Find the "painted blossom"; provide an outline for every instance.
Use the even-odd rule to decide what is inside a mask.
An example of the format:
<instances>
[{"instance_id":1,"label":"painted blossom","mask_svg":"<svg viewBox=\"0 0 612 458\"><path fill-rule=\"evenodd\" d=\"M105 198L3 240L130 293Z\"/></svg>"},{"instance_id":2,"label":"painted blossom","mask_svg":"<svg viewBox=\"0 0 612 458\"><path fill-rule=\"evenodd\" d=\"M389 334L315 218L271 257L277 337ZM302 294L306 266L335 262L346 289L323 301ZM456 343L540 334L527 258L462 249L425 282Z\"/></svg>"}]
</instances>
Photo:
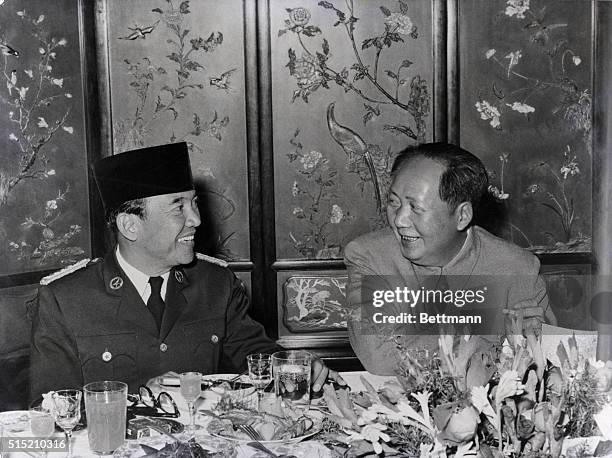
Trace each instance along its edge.
<instances>
[{"instance_id":1,"label":"painted blossom","mask_svg":"<svg viewBox=\"0 0 612 458\"><path fill-rule=\"evenodd\" d=\"M529 10L530 6L530 0L507 0L507 4L505 12L506 15L511 17L516 16L516 18L521 19L525 18L524 13Z\"/></svg>"},{"instance_id":2,"label":"painted blossom","mask_svg":"<svg viewBox=\"0 0 612 458\"><path fill-rule=\"evenodd\" d=\"M63 38L59 40L57 44L60 46L65 46L67 44L67 40L64 38Z\"/></svg>"},{"instance_id":3,"label":"painted blossom","mask_svg":"<svg viewBox=\"0 0 612 458\"><path fill-rule=\"evenodd\" d=\"M24 73L31 78L33 78L33 71L31 70L24 70Z\"/></svg>"},{"instance_id":4,"label":"painted blossom","mask_svg":"<svg viewBox=\"0 0 612 458\"><path fill-rule=\"evenodd\" d=\"M310 171L316 168L324 156L319 152L314 150L306 154L299 159L302 164L305 171Z\"/></svg>"},{"instance_id":5,"label":"painted blossom","mask_svg":"<svg viewBox=\"0 0 612 458\"><path fill-rule=\"evenodd\" d=\"M385 24L389 27L390 30L398 33L404 35L408 35L413 31L414 27L413 23L409 16L400 13L394 12L389 15L385 20Z\"/></svg>"},{"instance_id":6,"label":"painted blossom","mask_svg":"<svg viewBox=\"0 0 612 458\"><path fill-rule=\"evenodd\" d=\"M576 156L572 156L574 157L568 162L561 166L560 171L561 174L563 175L563 179L567 179L568 174L569 175L573 176L579 174L580 172L577 161L576 160Z\"/></svg>"},{"instance_id":7,"label":"painted blossom","mask_svg":"<svg viewBox=\"0 0 612 458\"><path fill-rule=\"evenodd\" d=\"M305 54L300 58L295 60L293 75L297 80L298 87L309 87L317 84L321 82L323 78L320 68L312 56Z\"/></svg>"},{"instance_id":8,"label":"painted blossom","mask_svg":"<svg viewBox=\"0 0 612 458\"><path fill-rule=\"evenodd\" d=\"M344 215L343 212L342 208L336 204L333 204L332 207L331 211L330 222L333 224L339 224L342 220Z\"/></svg>"},{"instance_id":9,"label":"painted blossom","mask_svg":"<svg viewBox=\"0 0 612 458\"><path fill-rule=\"evenodd\" d=\"M490 120L490 125L495 128L498 128L500 125L500 113L497 107L491 105L487 100L483 100L476 103L475 106L477 110L480 114L481 119L486 120Z\"/></svg>"},{"instance_id":10,"label":"painted blossom","mask_svg":"<svg viewBox=\"0 0 612 458\"><path fill-rule=\"evenodd\" d=\"M511 104L505 104L510 107L511 107L511 109L520 113L526 114L530 113L535 112L535 108L529 105L523 103L517 102L515 102Z\"/></svg>"},{"instance_id":11,"label":"painted blossom","mask_svg":"<svg viewBox=\"0 0 612 458\"><path fill-rule=\"evenodd\" d=\"M49 240L53 239L55 235L53 231L53 230L48 227L45 227L42 232L42 236L47 240Z\"/></svg>"},{"instance_id":12,"label":"painted blossom","mask_svg":"<svg viewBox=\"0 0 612 458\"><path fill-rule=\"evenodd\" d=\"M527 194L535 194L539 192L540 190L540 185L536 184L531 184L527 189Z\"/></svg>"},{"instance_id":13,"label":"painted blossom","mask_svg":"<svg viewBox=\"0 0 612 458\"><path fill-rule=\"evenodd\" d=\"M580 65L582 61L580 57L581 56L574 55L572 58L572 60L575 66L576 66Z\"/></svg>"},{"instance_id":14,"label":"painted blossom","mask_svg":"<svg viewBox=\"0 0 612 458\"><path fill-rule=\"evenodd\" d=\"M311 17L311 13L307 9L302 7L292 9L289 13L290 21L297 26L302 26L307 25Z\"/></svg>"},{"instance_id":15,"label":"painted blossom","mask_svg":"<svg viewBox=\"0 0 612 458\"><path fill-rule=\"evenodd\" d=\"M56 173L55 169L51 169L47 171L46 170L46 175L48 176L52 176L56 174Z\"/></svg>"},{"instance_id":16,"label":"painted blossom","mask_svg":"<svg viewBox=\"0 0 612 458\"><path fill-rule=\"evenodd\" d=\"M504 192L495 186L493 185L489 185L488 190L489 193L499 200L505 200L509 198L509 194Z\"/></svg>"},{"instance_id":17,"label":"painted blossom","mask_svg":"<svg viewBox=\"0 0 612 458\"><path fill-rule=\"evenodd\" d=\"M55 86L62 87L63 85L63 78L52 78L51 80L52 84L57 85Z\"/></svg>"},{"instance_id":18,"label":"painted blossom","mask_svg":"<svg viewBox=\"0 0 612 458\"><path fill-rule=\"evenodd\" d=\"M494 54L495 56L496 50L492 48L492 49L487 50L485 54L486 59L490 59Z\"/></svg>"},{"instance_id":19,"label":"painted blossom","mask_svg":"<svg viewBox=\"0 0 612 458\"><path fill-rule=\"evenodd\" d=\"M46 206L47 210L55 210L58 208L56 199L47 201Z\"/></svg>"},{"instance_id":20,"label":"painted blossom","mask_svg":"<svg viewBox=\"0 0 612 458\"><path fill-rule=\"evenodd\" d=\"M294 207L292 211L293 215L296 215L301 214L305 211L300 207Z\"/></svg>"},{"instance_id":21,"label":"painted blossom","mask_svg":"<svg viewBox=\"0 0 612 458\"><path fill-rule=\"evenodd\" d=\"M508 78L510 75L510 73L514 67L518 64L519 60L522 56L522 54L521 50L519 50L512 52L508 53L504 58L509 59L508 70Z\"/></svg>"},{"instance_id":22,"label":"painted blossom","mask_svg":"<svg viewBox=\"0 0 612 458\"><path fill-rule=\"evenodd\" d=\"M49 126L45 119L42 117L37 118L39 119L38 124L37 122L38 127L43 128L48 128Z\"/></svg>"},{"instance_id":23,"label":"painted blossom","mask_svg":"<svg viewBox=\"0 0 612 458\"><path fill-rule=\"evenodd\" d=\"M13 141L17 142L18 140L17 136L13 133L11 133L9 134L9 138L12 142Z\"/></svg>"},{"instance_id":24,"label":"painted blossom","mask_svg":"<svg viewBox=\"0 0 612 458\"><path fill-rule=\"evenodd\" d=\"M296 198L300 191L297 181L294 181L292 187L292 196Z\"/></svg>"},{"instance_id":25,"label":"painted blossom","mask_svg":"<svg viewBox=\"0 0 612 458\"><path fill-rule=\"evenodd\" d=\"M73 134L74 132L74 128L70 126L62 126L62 129L70 134Z\"/></svg>"},{"instance_id":26,"label":"painted blossom","mask_svg":"<svg viewBox=\"0 0 612 458\"><path fill-rule=\"evenodd\" d=\"M45 17L44 15L40 15L36 20L35 23L38 24L44 21Z\"/></svg>"}]
</instances>

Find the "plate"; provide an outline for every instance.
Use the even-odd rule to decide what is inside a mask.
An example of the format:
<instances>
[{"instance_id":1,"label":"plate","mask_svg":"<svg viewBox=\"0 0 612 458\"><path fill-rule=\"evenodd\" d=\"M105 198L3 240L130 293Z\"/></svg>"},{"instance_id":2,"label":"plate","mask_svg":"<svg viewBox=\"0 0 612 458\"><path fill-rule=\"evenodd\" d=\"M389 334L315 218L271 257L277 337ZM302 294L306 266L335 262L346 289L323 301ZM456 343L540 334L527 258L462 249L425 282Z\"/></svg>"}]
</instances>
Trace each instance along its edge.
<instances>
[{"instance_id":1,"label":"plate","mask_svg":"<svg viewBox=\"0 0 612 458\"><path fill-rule=\"evenodd\" d=\"M266 445L295 444L315 435L322 430L322 422L317 418L313 418L309 416L308 418L314 423L305 434L288 439L262 440L256 441ZM244 444L255 441L252 439L248 439L226 435L218 432L218 424L219 420L211 420L206 427L207 433L214 437L231 441L242 444Z\"/></svg>"},{"instance_id":2,"label":"plate","mask_svg":"<svg viewBox=\"0 0 612 458\"><path fill-rule=\"evenodd\" d=\"M30 429L29 412L25 410L18 410L14 411L10 411L0 412L0 423L4 430L4 434L9 433L19 433L29 431Z\"/></svg>"}]
</instances>

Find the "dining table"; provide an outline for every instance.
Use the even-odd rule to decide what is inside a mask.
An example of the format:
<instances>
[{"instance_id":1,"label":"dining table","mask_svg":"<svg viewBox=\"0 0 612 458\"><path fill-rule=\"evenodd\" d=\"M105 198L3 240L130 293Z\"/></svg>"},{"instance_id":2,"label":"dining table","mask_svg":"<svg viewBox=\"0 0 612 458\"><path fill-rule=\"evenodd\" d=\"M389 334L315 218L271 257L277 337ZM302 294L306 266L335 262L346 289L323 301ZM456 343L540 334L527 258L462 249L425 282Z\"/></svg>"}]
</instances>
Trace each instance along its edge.
<instances>
[{"instance_id":1,"label":"dining table","mask_svg":"<svg viewBox=\"0 0 612 458\"><path fill-rule=\"evenodd\" d=\"M207 426L213 417L200 413L212 408L219 399L219 394L212 390L203 390L196 406L196 424L203 426L191 436L184 432L172 435L179 440L186 441L192 437L206 450L210 452L217 452L218 456L224 456L240 458L253 457L257 458L273 456L250 446L247 441L238 441L214 436L208 433ZM280 441L274 443L264 442L267 448L278 456L294 456L298 458L334 458L339 456L314 435L296 443L287 443ZM145 445L159 450L174 440L169 436L158 432L153 435L139 439L126 439L123 445L112 454L107 456L134 458L147 455L141 445ZM390 376L379 376L363 371L340 372L352 391L362 391L366 389L361 382L363 376L375 389L381 387L386 381L395 378ZM83 457L106 456L93 453L89 447L87 427L73 431L73 457ZM178 386L159 386L153 388L156 395L162 390L168 392L176 402L181 415L175 420L187 425L189 422L188 405L182 397ZM30 452L13 452L5 451L0 458L8 458L44 456L44 453ZM5 427L3 434L5 439L9 437L32 437L29 427L25 427L22 431L12 432ZM66 453L49 452L48 457L64 457ZM62 433L56 432L52 438L57 439L64 438ZM313 406L313 412L322 413Z\"/></svg>"}]
</instances>

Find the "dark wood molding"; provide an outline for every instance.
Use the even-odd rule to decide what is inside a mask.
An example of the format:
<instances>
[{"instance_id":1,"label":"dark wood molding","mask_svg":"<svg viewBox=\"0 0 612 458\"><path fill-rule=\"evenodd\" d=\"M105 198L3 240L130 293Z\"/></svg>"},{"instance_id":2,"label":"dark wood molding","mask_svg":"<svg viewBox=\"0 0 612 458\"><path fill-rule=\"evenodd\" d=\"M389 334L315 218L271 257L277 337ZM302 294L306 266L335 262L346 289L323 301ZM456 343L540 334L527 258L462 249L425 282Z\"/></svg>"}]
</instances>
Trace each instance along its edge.
<instances>
[{"instance_id":1,"label":"dark wood molding","mask_svg":"<svg viewBox=\"0 0 612 458\"><path fill-rule=\"evenodd\" d=\"M261 321L270 336L274 337L278 336L277 322L278 316L278 306L276 296L276 273L268 267L272 265L276 258L275 211L274 182L274 162L273 137L271 54L270 21L270 5L269 0L262 0L257 2L257 26L259 74L258 83L258 90L259 114L261 122L259 126L259 146L261 165L261 197L263 210L261 219L262 233L259 243L263 246L264 274L264 283L263 288L266 304L266 312Z\"/></svg>"},{"instance_id":2,"label":"dark wood molding","mask_svg":"<svg viewBox=\"0 0 612 458\"><path fill-rule=\"evenodd\" d=\"M343 269L347 269L342 259L318 260L282 260L274 262L271 267L274 271L291 270L323 270L330 269L334 270Z\"/></svg>"},{"instance_id":3,"label":"dark wood molding","mask_svg":"<svg viewBox=\"0 0 612 458\"><path fill-rule=\"evenodd\" d=\"M459 32L458 28L459 8L459 4L458 0L446 0L447 27L446 44L446 56L447 60L446 67L447 113L447 141L455 144L460 145L460 128L459 130L460 112L459 104L460 102L460 88L459 48Z\"/></svg>"},{"instance_id":4,"label":"dark wood molding","mask_svg":"<svg viewBox=\"0 0 612 458\"><path fill-rule=\"evenodd\" d=\"M447 56L446 41L447 29L446 0L435 0L432 2L433 34L433 60L434 64L433 89L433 140L445 142L448 140L448 114L447 110L448 102L447 79Z\"/></svg>"}]
</instances>

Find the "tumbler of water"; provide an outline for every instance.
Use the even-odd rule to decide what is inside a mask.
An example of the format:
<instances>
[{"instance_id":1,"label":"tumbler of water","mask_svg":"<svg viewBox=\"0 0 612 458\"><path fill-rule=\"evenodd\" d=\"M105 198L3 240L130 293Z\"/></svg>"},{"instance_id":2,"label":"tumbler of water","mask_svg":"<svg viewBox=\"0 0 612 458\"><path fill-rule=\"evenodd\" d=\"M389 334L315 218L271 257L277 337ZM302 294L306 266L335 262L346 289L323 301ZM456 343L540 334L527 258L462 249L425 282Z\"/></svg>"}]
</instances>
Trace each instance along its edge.
<instances>
[{"instance_id":1,"label":"tumbler of water","mask_svg":"<svg viewBox=\"0 0 612 458\"><path fill-rule=\"evenodd\" d=\"M302 350L279 351L272 355L272 368L275 386L275 394L280 397L282 401L298 407L308 407L310 403L310 391L311 369L313 357L310 353Z\"/></svg>"},{"instance_id":2,"label":"tumbler of water","mask_svg":"<svg viewBox=\"0 0 612 458\"><path fill-rule=\"evenodd\" d=\"M84 386L84 392L87 421L87 429L90 450L97 454L110 454L125 442L126 426L127 385L123 382L113 381L100 381L90 383Z\"/></svg>"}]
</instances>

